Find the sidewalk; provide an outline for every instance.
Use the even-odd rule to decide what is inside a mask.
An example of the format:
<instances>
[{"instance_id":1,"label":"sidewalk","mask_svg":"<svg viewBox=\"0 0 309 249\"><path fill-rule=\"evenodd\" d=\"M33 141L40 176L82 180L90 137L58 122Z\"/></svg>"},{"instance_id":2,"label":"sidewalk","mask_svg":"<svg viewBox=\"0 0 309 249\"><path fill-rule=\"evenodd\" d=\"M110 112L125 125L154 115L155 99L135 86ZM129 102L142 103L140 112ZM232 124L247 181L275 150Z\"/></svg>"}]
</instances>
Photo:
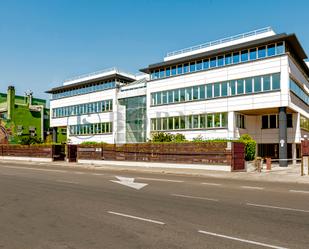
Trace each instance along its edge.
<instances>
[{"instance_id":1,"label":"sidewalk","mask_svg":"<svg viewBox=\"0 0 309 249\"><path fill-rule=\"evenodd\" d=\"M265 169L265 164L261 173L256 171L246 172L232 172L197 169L169 168L165 167L165 163L155 163L158 165L155 167L146 167L137 166L139 167L132 166L128 166L120 165L119 162L115 161L115 164L111 164L111 160L107 165L102 164L98 165L62 162L54 162L50 163L46 162L36 162L8 161L0 160L1 164L7 163L14 164L32 165L43 166L55 166L68 167L88 169L103 170L122 172L142 172L149 173L166 174L183 175L205 177L210 177L224 179L235 179L244 180L274 182L297 183L309 184L309 175L300 176L300 165L291 165L285 168L282 168L277 165L273 165L271 170L269 171Z\"/></svg>"}]
</instances>

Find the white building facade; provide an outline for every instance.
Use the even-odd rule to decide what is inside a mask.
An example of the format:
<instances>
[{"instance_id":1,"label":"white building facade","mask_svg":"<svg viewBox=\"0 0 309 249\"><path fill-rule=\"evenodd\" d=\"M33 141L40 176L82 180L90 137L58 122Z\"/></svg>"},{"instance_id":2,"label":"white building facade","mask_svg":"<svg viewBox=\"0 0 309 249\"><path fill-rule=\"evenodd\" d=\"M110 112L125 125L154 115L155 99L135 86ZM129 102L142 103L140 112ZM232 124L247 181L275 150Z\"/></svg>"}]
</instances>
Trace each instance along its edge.
<instances>
[{"instance_id":1,"label":"white building facade","mask_svg":"<svg viewBox=\"0 0 309 249\"><path fill-rule=\"evenodd\" d=\"M85 141L102 141L110 143L145 142L155 132L183 133L189 141L197 137L207 139L237 139L243 134L250 134L257 142L258 155L279 159L281 166L287 165L287 159L296 159L299 155L299 145L302 138L306 136L309 130L309 69L304 60L308 59L295 34L275 34L271 28L265 28L186 49L170 53L160 63L152 64L141 70L145 75L139 78L135 76L115 71L104 74L94 74L91 78L81 77L49 91L53 96L51 102L51 127L67 127L69 142L78 143ZM90 84L95 84L93 92L81 92L77 95L72 96L65 92L81 87L86 87ZM103 80L114 82L109 89L95 86ZM87 113L75 106L92 103ZM62 107L68 107L64 114L59 114ZM100 101L111 101L105 104L103 109ZM97 124L104 124L104 132Z\"/></svg>"}]
</instances>

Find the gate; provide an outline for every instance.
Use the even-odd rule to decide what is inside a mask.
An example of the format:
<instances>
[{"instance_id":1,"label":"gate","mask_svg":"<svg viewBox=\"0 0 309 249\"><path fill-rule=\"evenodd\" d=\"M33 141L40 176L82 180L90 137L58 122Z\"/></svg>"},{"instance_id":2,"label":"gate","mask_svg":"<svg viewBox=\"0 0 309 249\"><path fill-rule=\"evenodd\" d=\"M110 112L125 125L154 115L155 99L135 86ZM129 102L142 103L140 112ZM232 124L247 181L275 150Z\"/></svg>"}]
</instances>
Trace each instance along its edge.
<instances>
[{"instance_id":1,"label":"gate","mask_svg":"<svg viewBox=\"0 0 309 249\"><path fill-rule=\"evenodd\" d=\"M245 170L245 146L243 143L239 143L236 142L232 143L232 171L240 171Z\"/></svg>"},{"instance_id":2,"label":"gate","mask_svg":"<svg viewBox=\"0 0 309 249\"><path fill-rule=\"evenodd\" d=\"M68 145L67 148L67 154L68 162L77 162L77 145Z\"/></svg>"},{"instance_id":3,"label":"gate","mask_svg":"<svg viewBox=\"0 0 309 249\"><path fill-rule=\"evenodd\" d=\"M65 157L65 146L63 145L53 145L52 148L52 155L53 161L64 161Z\"/></svg>"}]
</instances>

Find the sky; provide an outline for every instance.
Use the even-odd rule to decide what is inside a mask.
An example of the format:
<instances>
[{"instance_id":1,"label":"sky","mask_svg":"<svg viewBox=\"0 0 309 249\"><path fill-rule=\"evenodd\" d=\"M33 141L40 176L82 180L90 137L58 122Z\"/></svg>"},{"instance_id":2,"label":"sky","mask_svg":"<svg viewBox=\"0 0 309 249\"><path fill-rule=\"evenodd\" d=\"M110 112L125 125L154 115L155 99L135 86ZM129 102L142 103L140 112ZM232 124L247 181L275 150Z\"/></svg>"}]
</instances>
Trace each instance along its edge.
<instances>
[{"instance_id":1,"label":"sky","mask_svg":"<svg viewBox=\"0 0 309 249\"><path fill-rule=\"evenodd\" d=\"M125 71L137 73L139 69L146 67L150 64L162 61L167 52L176 50L241 33L265 27L270 26L278 33L295 33L309 56L309 34L308 23L309 1L289 0L252 0L248 1L216 0L113 0L26 0L1 0L0 5L0 92L5 92L9 85L14 85L18 94L23 95L26 90L32 90L35 97L49 98L45 91L51 88L61 85L64 80L78 75L92 72L115 66Z\"/></svg>"}]
</instances>

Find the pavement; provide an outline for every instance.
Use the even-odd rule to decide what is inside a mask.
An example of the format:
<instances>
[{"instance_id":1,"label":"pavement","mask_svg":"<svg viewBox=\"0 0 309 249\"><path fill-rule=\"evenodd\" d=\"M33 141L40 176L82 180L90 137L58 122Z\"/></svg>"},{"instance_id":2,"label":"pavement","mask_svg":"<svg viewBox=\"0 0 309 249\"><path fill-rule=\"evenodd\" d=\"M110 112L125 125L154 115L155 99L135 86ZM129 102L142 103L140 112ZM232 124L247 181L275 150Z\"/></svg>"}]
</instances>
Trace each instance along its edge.
<instances>
[{"instance_id":1,"label":"pavement","mask_svg":"<svg viewBox=\"0 0 309 249\"><path fill-rule=\"evenodd\" d=\"M36 249L40 248L57 249L136 248L157 249L172 248L238 248L308 248L309 240L309 185L304 183L263 181L251 179L214 177L211 175L196 175L179 173L161 172L122 169L118 170L106 168L66 166L62 164L7 162L1 161L0 166L0 248L19 249ZM235 174L226 172L211 172L211 174ZM279 177L282 171L274 169Z\"/></svg>"}]
</instances>

